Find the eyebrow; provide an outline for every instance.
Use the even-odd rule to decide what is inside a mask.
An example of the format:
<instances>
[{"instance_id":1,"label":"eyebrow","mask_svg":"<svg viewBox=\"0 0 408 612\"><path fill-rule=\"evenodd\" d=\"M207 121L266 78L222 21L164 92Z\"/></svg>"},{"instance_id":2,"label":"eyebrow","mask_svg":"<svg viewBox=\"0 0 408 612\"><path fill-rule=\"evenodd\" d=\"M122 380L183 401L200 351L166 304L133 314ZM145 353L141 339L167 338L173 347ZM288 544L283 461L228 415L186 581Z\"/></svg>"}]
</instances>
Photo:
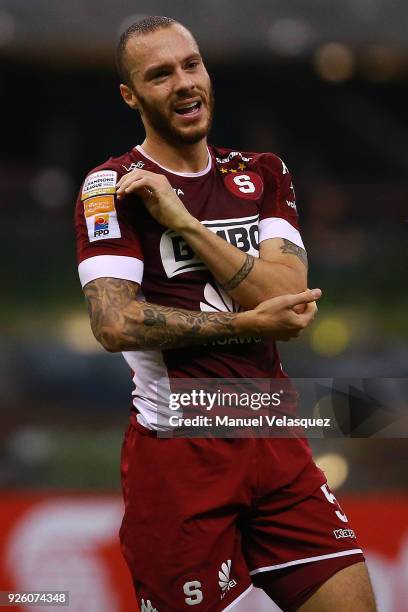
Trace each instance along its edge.
<instances>
[{"instance_id":1,"label":"eyebrow","mask_svg":"<svg viewBox=\"0 0 408 612\"><path fill-rule=\"evenodd\" d=\"M144 73L143 77L146 81L154 77L155 73L156 73L162 70L168 69L172 67L172 63L163 62L165 63L158 64L148 67ZM186 57L181 63L185 63L194 59L201 59L201 55L196 52Z\"/></svg>"}]
</instances>

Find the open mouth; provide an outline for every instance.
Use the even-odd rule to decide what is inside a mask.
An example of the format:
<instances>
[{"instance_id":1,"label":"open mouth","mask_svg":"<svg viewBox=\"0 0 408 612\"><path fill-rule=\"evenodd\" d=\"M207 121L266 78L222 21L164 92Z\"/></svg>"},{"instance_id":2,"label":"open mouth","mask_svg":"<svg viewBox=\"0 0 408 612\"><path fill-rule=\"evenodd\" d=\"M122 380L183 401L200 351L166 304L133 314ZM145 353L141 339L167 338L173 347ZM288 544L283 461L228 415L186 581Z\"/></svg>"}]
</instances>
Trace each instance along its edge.
<instances>
[{"instance_id":1,"label":"open mouth","mask_svg":"<svg viewBox=\"0 0 408 612\"><path fill-rule=\"evenodd\" d=\"M200 109L202 104L200 100L195 102L187 103L176 108L175 111L177 114L185 116L193 116L198 113Z\"/></svg>"}]
</instances>

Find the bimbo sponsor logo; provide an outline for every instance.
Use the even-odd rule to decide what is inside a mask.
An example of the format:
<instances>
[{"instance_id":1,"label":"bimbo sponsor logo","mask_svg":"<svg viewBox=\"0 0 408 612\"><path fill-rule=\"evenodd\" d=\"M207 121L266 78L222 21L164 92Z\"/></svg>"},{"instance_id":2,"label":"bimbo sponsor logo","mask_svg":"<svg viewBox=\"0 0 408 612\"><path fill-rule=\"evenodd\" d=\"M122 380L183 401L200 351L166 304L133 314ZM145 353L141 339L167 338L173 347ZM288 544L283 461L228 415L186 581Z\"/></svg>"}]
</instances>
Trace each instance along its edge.
<instances>
[{"instance_id":1,"label":"bimbo sponsor logo","mask_svg":"<svg viewBox=\"0 0 408 612\"><path fill-rule=\"evenodd\" d=\"M249 217L204 221L201 222L205 227L240 250L257 258L259 254L258 233L258 225L259 215ZM204 265L184 239L172 230L167 230L162 235L160 242L160 254L164 269L168 278L171 278L179 274L193 271L206 269Z\"/></svg>"}]
</instances>

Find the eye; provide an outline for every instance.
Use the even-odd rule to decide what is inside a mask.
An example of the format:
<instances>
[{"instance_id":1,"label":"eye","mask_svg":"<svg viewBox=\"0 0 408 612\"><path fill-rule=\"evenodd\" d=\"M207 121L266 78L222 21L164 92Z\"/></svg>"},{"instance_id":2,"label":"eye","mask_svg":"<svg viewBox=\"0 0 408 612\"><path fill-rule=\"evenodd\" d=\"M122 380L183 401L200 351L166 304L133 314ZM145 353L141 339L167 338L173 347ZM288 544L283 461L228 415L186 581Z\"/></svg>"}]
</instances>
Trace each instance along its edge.
<instances>
[{"instance_id":1,"label":"eye","mask_svg":"<svg viewBox=\"0 0 408 612\"><path fill-rule=\"evenodd\" d=\"M188 61L187 67L188 69L192 69L196 68L199 64L200 62L197 60L193 60L189 62Z\"/></svg>"},{"instance_id":2,"label":"eye","mask_svg":"<svg viewBox=\"0 0 408 612\"><path fill-rule=\"evenodd\" d=\"M156 80L161 80L165 78L169 75L169 72L166 70L162 70L158 72L153 76L153 80L158 81Z\"/></svg>"}]
</instances>

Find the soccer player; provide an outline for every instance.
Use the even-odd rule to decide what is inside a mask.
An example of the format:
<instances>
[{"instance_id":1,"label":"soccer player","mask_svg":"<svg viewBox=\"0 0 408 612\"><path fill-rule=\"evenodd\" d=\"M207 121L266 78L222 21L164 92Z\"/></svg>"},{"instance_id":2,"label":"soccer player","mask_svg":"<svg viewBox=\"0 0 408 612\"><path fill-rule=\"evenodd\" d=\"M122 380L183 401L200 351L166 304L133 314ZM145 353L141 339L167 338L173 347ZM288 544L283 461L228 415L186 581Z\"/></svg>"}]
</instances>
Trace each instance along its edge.
<instances>
[{"instance_id":1,"label":"soccer player","mask_svg":"<svg viewBox=\"0 0 408 612\"><path fill-rule=\"evenodd\" d=\"M159 435L170 415L169 406L159 406L157 384L162 380L209 378L285 379L274 340L295 338L313 319L320 290L307 290L307 258L299 231L294 189L285 162L272 153L237 152L207 144L214 104L210 79L193 35L180 24L167 17L148 17L125 30L116 49L123 101L139 113L146 132L145 141L120 157L112 158L90 172L82 186L76 208L79 273L87 301L94 335L109 352L121 351L134 373L133 407L122 451L122 477L125 513L120 533L122 550L131 571L141 611L169 612L193 609L210 612L228 610L244 598L253 585L261 587L283 610L372 612L375 606L364 558L347 518L312 459L308 444L302 438L164 438Z\"/></svg>"}]
</instances>

